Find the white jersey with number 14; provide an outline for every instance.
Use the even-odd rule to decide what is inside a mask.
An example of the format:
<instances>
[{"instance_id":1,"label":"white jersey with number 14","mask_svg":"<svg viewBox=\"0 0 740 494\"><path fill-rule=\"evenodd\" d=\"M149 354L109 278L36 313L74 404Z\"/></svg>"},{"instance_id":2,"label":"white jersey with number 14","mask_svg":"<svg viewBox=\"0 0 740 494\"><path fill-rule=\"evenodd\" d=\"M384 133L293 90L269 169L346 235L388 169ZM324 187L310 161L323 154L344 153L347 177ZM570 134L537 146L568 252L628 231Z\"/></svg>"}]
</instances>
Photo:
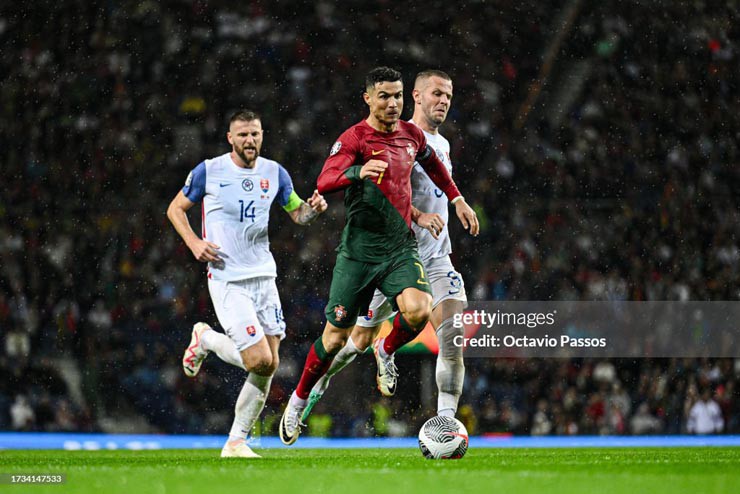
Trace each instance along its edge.
<instances>
[{"instance_id":1,"label":"white jersey with number 14","mask_svg":"<svg viewBox=\"0 0 740 494\"><path fill-rule=\"evenodd\" d=\"M275 199L285 209L291 200L293 187L289 174L279 163L259 156L253 169L236 166L228 153L200 163L191 172L182 191L191 202L202 202L203 216L203 238L219 246L219 254L224 263L209 263L208 278L223 281L234 281L266 276L276 277L276 265L269 248L268 227L270 206Z\"/></svg>"}]
</instances>

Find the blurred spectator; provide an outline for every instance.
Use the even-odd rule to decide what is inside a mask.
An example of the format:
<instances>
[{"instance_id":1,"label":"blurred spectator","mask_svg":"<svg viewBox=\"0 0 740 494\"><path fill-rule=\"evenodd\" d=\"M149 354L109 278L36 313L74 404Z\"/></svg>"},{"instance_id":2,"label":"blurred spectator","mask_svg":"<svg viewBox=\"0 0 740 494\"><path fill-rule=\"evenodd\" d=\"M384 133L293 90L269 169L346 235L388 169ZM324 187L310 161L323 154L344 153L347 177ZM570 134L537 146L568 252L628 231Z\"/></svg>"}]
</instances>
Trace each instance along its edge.
<instances>
[{"instance_id":1,"label":"blurred spectator","mask_svg":"<svg viewBox=\"0 0 740 494\"><path fill-rule=\"evenodd\" d=\"M710 389L704 389L699 400L690 408L687 424L687 431L692 434L711 434L723 432L724 424L724 420L719 405L711 398Z\"/></svg>"},{"instance_id":2,"label":"blurred spectator","mask_svg":"<svg viewBox=\"0 0 740 494\"><path fill-rule=\"evenodd\" d=\"M12 422L12 428L15 430L25 431L32 430L35 424L35 414L28 401L24 395L18 395L11 406L10 411Z\"/></svg>"},{"instance_id":3,"label":"blurred spectator","mask_svg":"<svg viewBox=\"0 0 740 494\"><path fill-rule=\"evenodd\" d=\"M648 403L641 403L638 408L637 411L630 421L630 432L635 435L657 434L662 432L662 424L660 420L650 413Z\"/></svg>"}]
</instances>

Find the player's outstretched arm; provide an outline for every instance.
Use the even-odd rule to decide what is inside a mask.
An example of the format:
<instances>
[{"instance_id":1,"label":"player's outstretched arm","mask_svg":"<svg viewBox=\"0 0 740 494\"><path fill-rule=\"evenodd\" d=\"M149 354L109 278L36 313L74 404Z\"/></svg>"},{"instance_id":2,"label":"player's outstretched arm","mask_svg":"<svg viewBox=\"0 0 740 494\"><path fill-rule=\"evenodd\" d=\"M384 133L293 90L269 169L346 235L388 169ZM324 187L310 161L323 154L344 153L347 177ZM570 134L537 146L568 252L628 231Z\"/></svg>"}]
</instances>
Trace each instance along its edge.
<instances>
[{"instance_id":1,"label":"player's outstretched arm","mask_svg":"<svg viewBox=\"0 0 740 494\"><path fill-rule=\"evenodd\" d=\"M328 206L326 200L316 189L313 194L306 202L302 202L299 207L289 212L288 213L296 224L303 225L307 225L316 219L321 214L327 210Z\"/></svg>"},{"instance_id":2,"label":"player's outstretched arm","mask_svg":"<svg viewBox=\"0 0 740 494\"><path fill-rule=\"evenodd\" d=\"M187 211L194 206L194 203L187 198L181 190L171 202L167 210L167 217L173 225L180 236L198 261L205 262L222 262L217 251L220 247L215 244L203 240L196 235L189 222L187 215Z\"/></svg>"},{"instance_id":3,"label":"player's outstretched arm","mask_svg":"<svg viewBox=\"0 0 740 494\"><path fill-rule=\"evenodd\" d=\"M435 240L439 238L439 234L442 230L445 224L443 218L438 213L425 213L412 206L411 213L412 220L420 227L429 231Z\"/></svg>"}]
</instances>

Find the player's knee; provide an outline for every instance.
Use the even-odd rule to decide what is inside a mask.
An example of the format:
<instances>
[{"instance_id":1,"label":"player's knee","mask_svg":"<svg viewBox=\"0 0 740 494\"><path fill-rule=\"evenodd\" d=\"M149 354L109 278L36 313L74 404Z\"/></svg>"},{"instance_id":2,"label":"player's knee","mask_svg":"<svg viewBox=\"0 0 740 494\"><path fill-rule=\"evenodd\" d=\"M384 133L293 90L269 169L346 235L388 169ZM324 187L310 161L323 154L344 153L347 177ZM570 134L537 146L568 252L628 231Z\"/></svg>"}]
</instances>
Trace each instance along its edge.
<instances>
[{"instance_id":1,"label":"player's knee","mask_svg":"<svg viewBox=\"0 0 740 494\"><path fill-rule=\"evenodd\" d=\"M410 326L421 329L423 325L425 325L431 314L432 307L431 298L421 298L406 305L406 312L404 313L404 317Z\"/></svg>"},{"instance_id":2,"label":"player's knee","mask_svg":"<svg viewBox=\"0 0 740 494\"><path fill-rule=\"evenodd\" d=\"M257 354L247 357L248 358L243 357L243 361L247 370L255 373L261 376L269 376L273 374L277 367L277 363L270 352L261 352Z\"/></svg>"},{"instance_id":3,"label":"player's knee","mask_svg":"<svg viewBox=\"0 0 740 494\"><path fill-rule=\"evenodd\" d=\"M266 371L270 373L266 375L273 376L277 370L279 366L280 360L278 356L273 354L272 359L270 365L266 367Z\"/></svg>"}]
</instances>

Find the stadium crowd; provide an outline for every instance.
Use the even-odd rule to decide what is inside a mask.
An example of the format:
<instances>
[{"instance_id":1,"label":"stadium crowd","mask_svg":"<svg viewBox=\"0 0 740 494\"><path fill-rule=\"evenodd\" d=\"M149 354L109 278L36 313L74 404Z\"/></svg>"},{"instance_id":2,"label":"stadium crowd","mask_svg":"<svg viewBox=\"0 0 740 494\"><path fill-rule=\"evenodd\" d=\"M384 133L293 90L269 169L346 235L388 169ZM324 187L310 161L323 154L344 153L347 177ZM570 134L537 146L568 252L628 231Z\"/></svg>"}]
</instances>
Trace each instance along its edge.
<instances>
[{"instance_id":1,"label":"stadium crowd","mask_svg":"<svg viewBox=\"0 0 740 494\"><path fill-rule=\"evenodd\" d=\"M456 181L481 218L483 233L475 240L451 225L455 261L472 300L740 300L740 97L738 55L740 20L730 1L663 2L658 16L644 3L586 2L561 49L549 87L521 130L514 123L555 33L562 1L412 2L400 9L387 2L255 1L238 8L224 1L178 0L127 3L67 0L0 7L0 146L3 150L0 214L0 430L113 430L124 425L163 432L224 433L240 382L239 372L209 359L197 380L185 380L179 364L194 321L215 322L201 265L195 262L165 218L166 205L199 160L225 152L225 118L243 105L261 112L266 133L263 153L289 168L298 191L306 198L337 133L365 116L360 94L362 76L370 67L384 63L401 69L409 86L415 72L438 64L453 77L456 97L443 132L451 142ZM722 423L707 432L740 432L737 386L739 359L591 360L470 360L460 415L472 433L563 434L625 434L701 432L691 414L719 407ZM289 333L263 425L268 431L300 369L299 359L321 328L330 268L342 221L337 197L330 197L330 213L310 229L297 229L275 214L271 235ZM362 397L313 430L336 434L411 434L429 413L418 404L405 406L403 394L392 402ZM575 59L588 68L561 119L554 125L546 103Z\"/></svg>"}]
</instances>

